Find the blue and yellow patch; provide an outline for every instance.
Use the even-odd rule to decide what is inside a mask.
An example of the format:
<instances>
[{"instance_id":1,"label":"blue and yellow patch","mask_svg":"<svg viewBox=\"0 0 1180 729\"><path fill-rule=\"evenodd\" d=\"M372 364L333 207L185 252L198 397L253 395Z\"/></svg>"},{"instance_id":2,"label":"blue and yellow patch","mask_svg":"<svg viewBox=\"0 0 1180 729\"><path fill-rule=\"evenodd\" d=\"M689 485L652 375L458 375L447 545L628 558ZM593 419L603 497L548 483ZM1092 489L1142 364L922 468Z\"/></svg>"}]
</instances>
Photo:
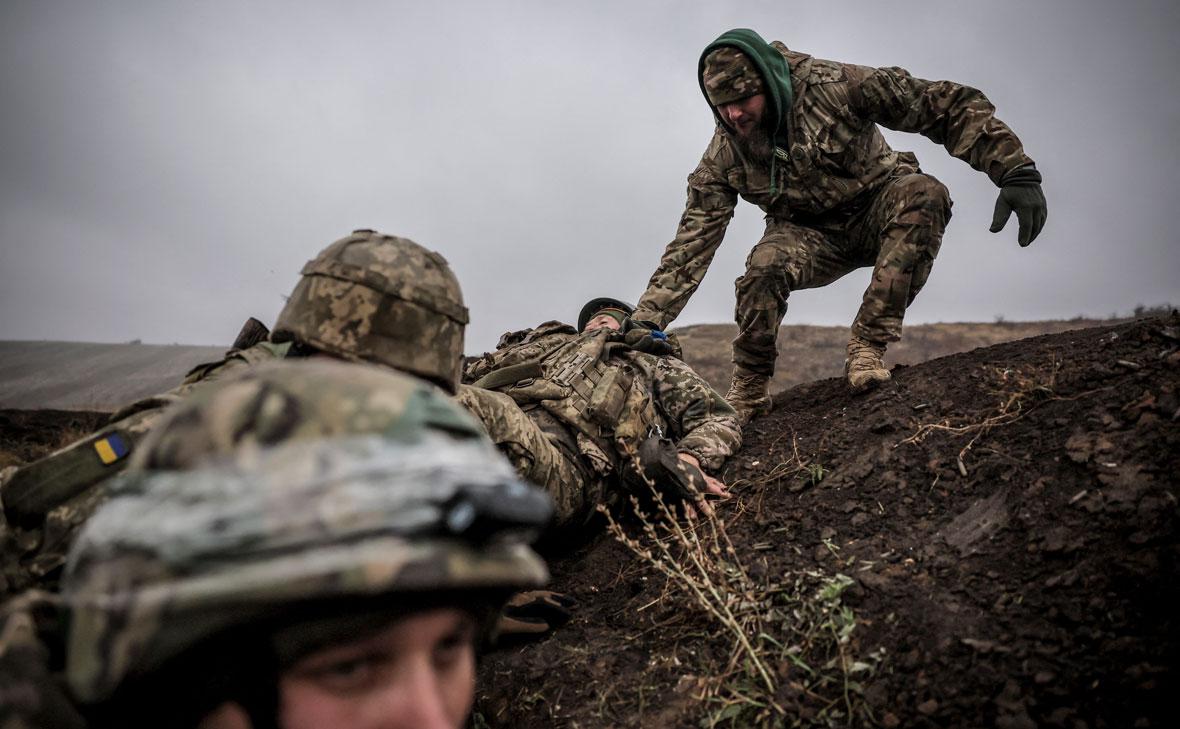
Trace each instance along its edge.
<instances>
[{"instance_id":1,"label":"blue and yellow patch","mask_svg":"<svg viewBox=\"0 0 1180 729\"><path fill-rule=\"evenodd\" d=\"M127 456L130 451L125 440L118 433L113 433L109 435L99 439L94 444L94 448L100 459L104 465L109 465Z\"/></svg>"}]
</instances>

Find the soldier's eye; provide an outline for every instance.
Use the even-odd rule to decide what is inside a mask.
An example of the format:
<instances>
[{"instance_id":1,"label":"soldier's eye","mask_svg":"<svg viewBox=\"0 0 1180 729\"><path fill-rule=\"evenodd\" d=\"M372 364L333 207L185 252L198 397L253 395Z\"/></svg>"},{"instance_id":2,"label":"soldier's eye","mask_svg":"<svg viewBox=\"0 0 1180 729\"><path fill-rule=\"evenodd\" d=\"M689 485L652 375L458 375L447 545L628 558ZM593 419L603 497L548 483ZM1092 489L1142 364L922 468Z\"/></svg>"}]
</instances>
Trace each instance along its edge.
<instances>
[{"instance_id":1,"label":"soldier's eye","mask_svg":"<svg viewBox=\"0 0 1180 729\"><path fill-rule=\"evenodd\" d=\"M386 657L379 654L363 654L334 660L307 670L306 677L319 684L326 690L337 693L351 693L365 691L378 680L381 666Z\"/></svg>"},{"instance_id":2,"label":"soldier's eye","mask_svg":"<svg viewBox=\"0 0 1180 729\"><path fill-rule=\"evenodd\" d=\"M442 636L436 643L433 650L433 664L437 670L446 670L461 666L470 656L473 661L476 630L474 622L468 619L457 625L455 629Z\"/></svg>"},{"instance_id":3,"label":"soldier's eye","mask_svg":"<svg viewBox=\"0 0 1180 729\"><path fill-rule=\"evenodd\" d=\"M316 672L316 677L327 689L339 692L346 692L359 691L368 687L374 680L378 667L378 659L371 657L362 657L339 662L328 665Z\"/></svg>"}]
</instances>

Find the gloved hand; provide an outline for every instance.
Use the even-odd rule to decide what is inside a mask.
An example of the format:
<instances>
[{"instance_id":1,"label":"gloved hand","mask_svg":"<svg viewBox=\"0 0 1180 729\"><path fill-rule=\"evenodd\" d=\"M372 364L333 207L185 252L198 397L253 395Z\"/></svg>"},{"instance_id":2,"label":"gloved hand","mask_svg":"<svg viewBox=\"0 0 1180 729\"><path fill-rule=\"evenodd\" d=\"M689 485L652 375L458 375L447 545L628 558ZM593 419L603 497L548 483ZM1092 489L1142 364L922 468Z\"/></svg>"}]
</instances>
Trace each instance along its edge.
<instances>
[{"instance_id":1,"label":"gloved hand","mask_svg":"<svg viewBox=\"0 0 1180 729\"><path fill-rule=\"evenodd\" d=\"M572 616L572 611L577 605L576 600L560 593L546 590L534 590L518 593L512 596L502 610L497 626L497 632L500 640L527 639L542 637L568 622Z\"/></svg>"},{"instance_id":2,"label":"gloved hand","mask_svg":"<svg viewBox=\"0 0 1180 729\"><path fill-rule=\"evenodd\" d=\"M1001 180L1001 187L994 211L990 232L996 233L1004 228L1012 212L1016 212L1019 224L1018 241L1021 247L1027 247L1037 236L1045 224L1047 217L1047 203L1041 187L1042 176L1031 163L1008 172Z\"/></svg>"},{"instance_id":3,"label":"gloved hand","mask_svg":"<svg viewBox=\"0 0 1180 729\"><path fill-rule=\"evenodd\" d=\"M668 339L666 334L653 323L644 321L628 318L624 321L622 329L624 342L633 350L657 356L675 355L675 349Z\"/></svg>"}]
</instances>

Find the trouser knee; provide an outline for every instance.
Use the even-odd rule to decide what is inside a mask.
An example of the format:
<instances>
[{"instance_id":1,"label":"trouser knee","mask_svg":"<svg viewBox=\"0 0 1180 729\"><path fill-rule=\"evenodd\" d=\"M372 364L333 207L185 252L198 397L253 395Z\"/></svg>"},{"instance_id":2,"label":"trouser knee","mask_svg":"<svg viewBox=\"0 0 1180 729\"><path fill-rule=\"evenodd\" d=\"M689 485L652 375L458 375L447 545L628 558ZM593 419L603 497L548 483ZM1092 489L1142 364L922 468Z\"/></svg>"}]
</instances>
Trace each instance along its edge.
<instances>
[{"instance_id":1,"label":"trouser knee","mask_svg":"<svg viewBox=\"0 0 1180 729\"><path fill-rule=\"evenodd\" d=\"M937 179L929 175L918 173L904 176L892 185L887 193L890 199L888 220L883 227L883 234L887 236L901 232L903 241L916 250L932 257L936 255L946 226L951 216L952 202L948 189Z\"/></svg>"},{"instance_id":2,"label":"trouser knee","mask_svg":"<svg viewBox=\"0 0 1180 729\"><path fill-rule=\"evenodd\" d=\"M735 363L751 371L763 374L772 374L777 356L777 335L779 326L785 313L790 287L786 273L780 269L759 268L750 270L735 282L736 293L735 318L739 335L733 340L733 359Z\"/></svg>"}]
</instances>

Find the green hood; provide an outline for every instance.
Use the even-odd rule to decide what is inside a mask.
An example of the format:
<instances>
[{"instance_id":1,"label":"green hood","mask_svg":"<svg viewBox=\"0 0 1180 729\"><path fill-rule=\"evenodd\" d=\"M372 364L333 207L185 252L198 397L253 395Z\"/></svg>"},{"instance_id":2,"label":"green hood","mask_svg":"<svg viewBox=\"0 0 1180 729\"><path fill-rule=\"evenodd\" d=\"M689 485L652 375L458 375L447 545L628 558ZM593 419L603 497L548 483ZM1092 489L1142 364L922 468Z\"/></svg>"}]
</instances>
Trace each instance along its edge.
<instances>
[{"instance_id":1,"label":"green hood","mask_svg":"<svg viewBox=\"0 0 1180 729\"><path fill-rule=\"evenodd\" d=\"M733 29L724 33L704 49L698 63L698 82L708 103L702 76L706 56L718 47L731 46L740 50L752 60L765 82L768 111L776 121L774 132L776 142L786 142L785 114L794 101L789 65L785 57L752 29ZM711 106L719 122L728 128L717 114L716 109Z\"/></svg>"},{"instance_id":2,"label":"green hood","mask_svg":"<svg viewBox=\"0 0 1180 729\"><path fill-rule=\"evenodd\" d=\"M733 29L724 33L704 49L698 63L698 82L708 103L708 98L702 77L706 55L720 46L732 46L746 54L753 62L763 78L766 87L767 111L775 122L772 133L776 146L787 147L788 127L785 114L793 104L793 91L788 60L756 32L749 29ZM710 104L717 122L729 131L733 131L719 116L715 107ZM774 188L773 159L772 161L772 192Z\"/></svg>"}]
</instances>

